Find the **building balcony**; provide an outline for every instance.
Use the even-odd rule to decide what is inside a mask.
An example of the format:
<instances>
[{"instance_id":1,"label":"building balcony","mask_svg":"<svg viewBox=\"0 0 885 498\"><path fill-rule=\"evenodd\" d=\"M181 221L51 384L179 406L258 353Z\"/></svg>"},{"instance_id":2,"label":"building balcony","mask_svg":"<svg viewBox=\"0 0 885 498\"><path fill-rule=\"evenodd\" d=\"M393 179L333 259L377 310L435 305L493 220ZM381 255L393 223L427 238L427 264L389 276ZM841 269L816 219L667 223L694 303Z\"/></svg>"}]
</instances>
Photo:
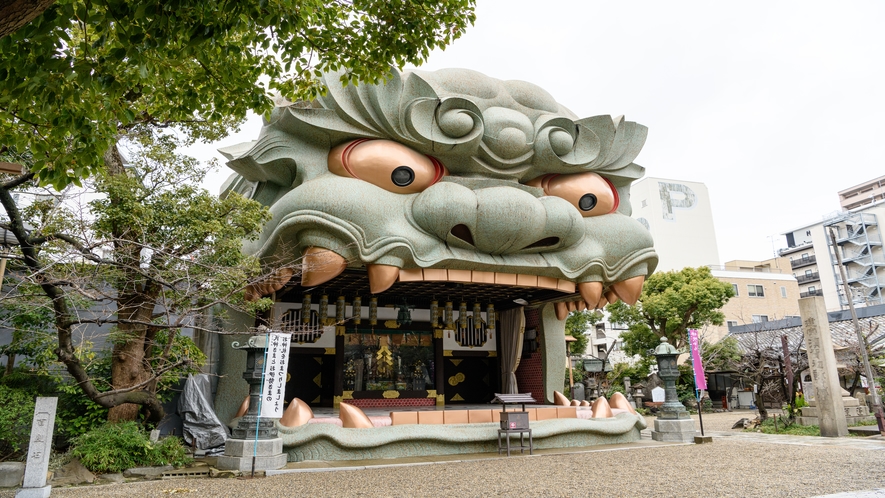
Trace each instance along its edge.
<instances>
[{"instance_id":1,"label":"building balcony","mask_svg":"<svg viewBox=\"0 0 885 498\"><path fill-rule=\"evenodd\" d=\"M792 260L791 261L791 268L794 269L814 264L816 264L816 257L814 255Z\"/></svg>"},{"instance_id":2,"label":"building balcony","mask_svg":"<svg viewBox=\"0 0 885 498\"><path fill-rule=\"evenodd\" d=\"M813 244L810 242L800 243L800 244L779 249L777 254L780 256L785 256L801 251L806 250L813 249Z\"/></svg>"},{"instance_id":3,"label":"building balcony","mask_svg":"<svg viewBox=\"0 0 885 498\"><path fill-rule=\"evenodd\" d=\"M819 289L817 289L813 291L803 292L800 293L800 298L805 298L813 296L823 296L823 290Z\"/></svg>"},{"instance_id":4,"label":"building balcony","mask_svg":"<svg viewBox=\"0 0 885 498\"><path fill-rule=\"evenodd\" d=\"M820 276L819 272L814 272L810 274L800 275L796 277L799 284L801 284L820 280Z\"/></svg>"}]
</instances>

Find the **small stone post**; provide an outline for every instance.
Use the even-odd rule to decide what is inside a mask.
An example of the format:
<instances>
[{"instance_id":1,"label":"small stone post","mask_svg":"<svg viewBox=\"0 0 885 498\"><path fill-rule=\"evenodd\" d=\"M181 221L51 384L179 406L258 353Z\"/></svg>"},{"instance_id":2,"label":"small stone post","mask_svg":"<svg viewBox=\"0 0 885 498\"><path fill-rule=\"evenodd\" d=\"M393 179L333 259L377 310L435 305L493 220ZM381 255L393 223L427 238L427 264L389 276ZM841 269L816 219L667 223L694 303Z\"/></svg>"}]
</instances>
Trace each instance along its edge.
<instances>
[{"instance_id":1,"label":"small stone post","mask_svg":"<svg viewBox=\"0 0 885 498\"><path fill-rule=\"evenodd\" d=\"M799 308L803 331L806 339L809 365L813 382L818 413L821 437L839 437L849 435L838 376L829 323L823 298L818 296L799 299Z\"/></svg>"},{"instance_id":2,"label":"small stone post","mask_svg":"<svg viewBox=\"0 0 885 498\"><path fill-rule=\"evenodd\" d=\"M50 496L51 486L46 484L47 473L52 444L54 425L58 397L38 397L36 400L24 477L22 489L16 494L16 498L45 498Z\"/></svg>"}]
</instances>

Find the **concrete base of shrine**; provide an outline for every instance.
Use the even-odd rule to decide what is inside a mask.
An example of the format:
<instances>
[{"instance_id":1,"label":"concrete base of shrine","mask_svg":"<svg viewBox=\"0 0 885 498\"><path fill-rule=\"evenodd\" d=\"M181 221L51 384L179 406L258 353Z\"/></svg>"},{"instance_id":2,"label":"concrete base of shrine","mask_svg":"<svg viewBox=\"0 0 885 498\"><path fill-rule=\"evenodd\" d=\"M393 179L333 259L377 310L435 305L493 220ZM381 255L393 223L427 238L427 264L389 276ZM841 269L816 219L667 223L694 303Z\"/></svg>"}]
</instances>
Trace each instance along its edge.
<instances>
[{"instance_id":1,"label":"concrete base of shrine","mask_svg":"<svg viewBox=\"0 0 885 498\"><path fill-rule=\"evenodd\" d=\"M475 453L491 453L497 451L499 423L491 423L423 425L398 425L361 429L343 428L333 424L312 423L293 428L277 426L289 461L323 460L328 461L378 459ZM584 420L580 419L555 419L530 422L534 449L545 449L594 446L635 442L640 441L640 431L647 427L644 417L629 413L622 413L610 418Z\"/></svg>"},{"instance_id":2,"label":"concrete base of shrine","mask_svg":"<svg viewBox=\"0 0 885 498\"><path fill-rule=\"evenodd\" d=\"M279 469L285 466L287 462L287 456L283 451L283 440L279 438L253 440L229 439L225 442L225 454L218 457L216 467L222 470L236 470L245 472L253 470L253 455L254 457L254 470L272 470Z\"/></svg>"}]
</instances>

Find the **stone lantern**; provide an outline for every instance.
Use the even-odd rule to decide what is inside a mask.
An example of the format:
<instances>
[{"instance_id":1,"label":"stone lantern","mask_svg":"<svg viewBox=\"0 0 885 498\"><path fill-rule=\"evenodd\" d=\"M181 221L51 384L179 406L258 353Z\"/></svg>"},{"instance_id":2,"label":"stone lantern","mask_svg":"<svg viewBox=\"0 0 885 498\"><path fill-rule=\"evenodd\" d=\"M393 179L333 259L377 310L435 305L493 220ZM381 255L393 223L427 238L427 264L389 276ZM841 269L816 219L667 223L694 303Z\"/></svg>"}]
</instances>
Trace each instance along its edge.
<instances>
[{"instance_id":1,"label":"stone lantern","mask_svg":"<svg viewBox=\"0 0 885 498\"><path fill-rule=\"evenodd\" d=\"M660 345L655 350L655 354L658 366L658 376L663 380L665 389L665 399L664 404L660 407L658 417L665 419L678 419L689 418L688 412L683 404L679 402L676 386L676 381L679 377L679 371L677 365L677 360L679 353L674 346L668 343L668 339L662 336Z\"/></svg>"},{"instance_id":2,"label":"stone lantern","mask_svg":"<svg viewBox=\"0 0 885 498\"><path fill-rule=\"evenodd\" d=\"M241 471L277 469L284 467L287 462L287 455L283 453L282 439L278 435L275 419L261 418L258 410L267 341L265 335L256 335L248 338L245 343L233 342L232 347L246 352L246 369L243 376L249 386L250 401L248 410L232 431L232 437L225 442L225 453L217 458L217 468L227 470L237 470Z\"/></svg>"},{"instance_id":3,"label":"stone lantern","mask_svg":"<svg viewBox=\"0 0 885 498\"><path fill-rule=\"evenodd\" d=\"M655 428L652 432L652 439L659 441L669 441L694 442L695 434L694 422L685 407L679 402L675 383L679 376L677 365L677 359L680 353L676 348L668 343L667 337L662 337L660 345L655 349L655 354L658 365L658 376L663 380L665 389L665 402L660 408L654 424Z\"/></svg>"}]
</instances>

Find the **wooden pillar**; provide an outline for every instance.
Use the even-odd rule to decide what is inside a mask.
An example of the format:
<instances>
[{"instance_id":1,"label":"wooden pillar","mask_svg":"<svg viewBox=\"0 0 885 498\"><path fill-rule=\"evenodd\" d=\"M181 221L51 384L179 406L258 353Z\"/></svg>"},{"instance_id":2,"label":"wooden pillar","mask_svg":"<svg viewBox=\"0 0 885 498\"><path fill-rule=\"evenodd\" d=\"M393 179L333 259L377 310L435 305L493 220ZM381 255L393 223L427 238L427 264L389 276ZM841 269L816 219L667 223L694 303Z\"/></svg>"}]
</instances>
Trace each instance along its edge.
<instances>
[{"instance_id":1,"label":"wooden pillar","mask_svg":"<svg viewBox=\"0 0 885 498\"><path fill-rule=\"evenodd\" d=\"M335 346L335 351L334 360L335 364L334 371L334 397L342 396L343 390L344 351L344 327L336 327ZM337 333L340 328L341 334Z\"/></svg>"},{"instance_id":2,"label":"wooden pillar","mask_svg":"<svg viewBox=\"0 0 885 498\"><path fill-rule=\"evenodd\" d=\"M433 329L433 336L434 357L435 369L435 388L438 396L442 396L444 400L445 388L444 363L443 338L444 331L440 329Z\"/></svg>"}]
</instances>

